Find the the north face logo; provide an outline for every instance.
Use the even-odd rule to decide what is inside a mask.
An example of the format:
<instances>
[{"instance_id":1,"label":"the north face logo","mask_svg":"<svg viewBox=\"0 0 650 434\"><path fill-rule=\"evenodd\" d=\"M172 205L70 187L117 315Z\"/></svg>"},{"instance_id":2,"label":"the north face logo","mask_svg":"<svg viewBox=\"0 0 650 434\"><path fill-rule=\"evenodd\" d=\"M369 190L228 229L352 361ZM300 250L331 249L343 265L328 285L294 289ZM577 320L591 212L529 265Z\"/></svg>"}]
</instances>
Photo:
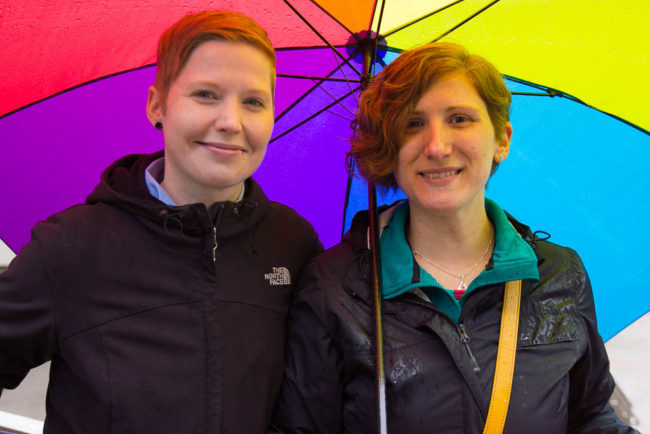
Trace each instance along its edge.
<instances>
[{"instance_id":1,"label":"the north face logo","mask_svg":"<svg viewBox=\"0 0 650 434\"><path fill-rule=\"evenodd\" d=\"M266 273L264 276L265 280L268 280L270 285L287 285L291 284L291 278L289 270L285 267L272 267L273 273Z\"/></svg>"}]
</instances>

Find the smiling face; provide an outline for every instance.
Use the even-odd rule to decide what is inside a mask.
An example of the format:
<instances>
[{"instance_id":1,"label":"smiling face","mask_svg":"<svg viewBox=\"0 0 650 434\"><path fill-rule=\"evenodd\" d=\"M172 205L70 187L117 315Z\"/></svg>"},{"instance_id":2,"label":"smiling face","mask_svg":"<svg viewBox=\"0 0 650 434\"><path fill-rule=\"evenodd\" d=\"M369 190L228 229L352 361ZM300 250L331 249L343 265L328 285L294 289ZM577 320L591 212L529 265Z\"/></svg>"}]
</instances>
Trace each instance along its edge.
<instances>
[{"instance_id":1,"label":"smiling face","mask_svg":"<svg viewBox=\"0 0 650 434\"><path fill-rule=\"evenodd\" d=\"M244 43L220 41L209 41L197 46L178 76L171 85L163 108L160 94L154 86L150 88L147 109L149 120L153 123L162 122L165 146L165 173L162 186L178 205L199 202L204 203L208 206L217 201L232 200L237 197L245 179L252 175L262 161L272 132L274 119L272 82L273 70L270 60L258 49Z\"/></svg>"},{"instance_id":2,"label":"smiling face","mask_svg":"<svg viewBox=\"0 0 650 434\"><path fill-rule=\"evenodd\" d=\"M399 149L394 173L397 183L410 199L411 209L445 215L481 212L484 208L484 192L493 161L500 162L507 156L512 130L510 123L506 125L503 135L497 139L485 104L463 72L444 76L433 84L417 102L412 113L404 121L399 140Z\"/></svg>"}]
</instances>

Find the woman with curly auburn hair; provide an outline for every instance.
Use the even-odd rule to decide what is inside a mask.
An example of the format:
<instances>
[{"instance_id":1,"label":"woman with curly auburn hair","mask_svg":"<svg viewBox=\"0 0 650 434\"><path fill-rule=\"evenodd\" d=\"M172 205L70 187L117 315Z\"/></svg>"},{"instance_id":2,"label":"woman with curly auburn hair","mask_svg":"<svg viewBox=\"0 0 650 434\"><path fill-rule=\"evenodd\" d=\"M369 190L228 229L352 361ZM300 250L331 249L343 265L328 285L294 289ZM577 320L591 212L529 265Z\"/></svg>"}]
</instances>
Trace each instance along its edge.
<instances>
[{"instance_id":1,"label":"woman with curly auburn hair","mask_svg":"<svg viewBox=\"0 0 650 434\"><path fill-rule=\"evenodd\" d=\"M383 187L403 189L408 198L380 210L384 353L388 433L436 433L525 432L548 433L579 432L630 432L607 403L614 387L604 346L597 330L593 297L588 277L577 252L537 238L532 231L485 197L486 182L508 155L513 128L509 121L510 93L494 65L454 43L433 43L403 53L380 73L361 97L348 163L356 162L363 176ZM375 384L373 297L369 283L368 212L356 215L344 241L310 262L302 276L288 323L288 352L284 383L273 421L284 432L355 433L377 432Z\"/></svg>"}]
</instances>

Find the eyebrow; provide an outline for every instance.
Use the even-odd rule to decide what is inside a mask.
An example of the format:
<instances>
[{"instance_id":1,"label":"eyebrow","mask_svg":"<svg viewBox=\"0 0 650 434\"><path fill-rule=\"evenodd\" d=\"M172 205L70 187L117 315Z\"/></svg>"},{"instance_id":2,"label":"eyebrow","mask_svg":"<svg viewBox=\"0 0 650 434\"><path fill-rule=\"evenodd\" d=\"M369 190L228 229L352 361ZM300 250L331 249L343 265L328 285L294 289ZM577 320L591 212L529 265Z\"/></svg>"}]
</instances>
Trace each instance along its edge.
<instances>
[{"instance_id":1,"label":"eyebrow","mask_svg":"<svg viewBox=\"0 0 650 434\"><path fill-rule=\"evenodd\" d=\"M198 81L189 85L191 88L202 87L204 86L209 87L213 87L219 89L225 88L216 82L206 81ZM272 98L272 92L262 89L256 88L246 90L246 92L259 95L264 95Z\"/></svg>"}]
</instances>

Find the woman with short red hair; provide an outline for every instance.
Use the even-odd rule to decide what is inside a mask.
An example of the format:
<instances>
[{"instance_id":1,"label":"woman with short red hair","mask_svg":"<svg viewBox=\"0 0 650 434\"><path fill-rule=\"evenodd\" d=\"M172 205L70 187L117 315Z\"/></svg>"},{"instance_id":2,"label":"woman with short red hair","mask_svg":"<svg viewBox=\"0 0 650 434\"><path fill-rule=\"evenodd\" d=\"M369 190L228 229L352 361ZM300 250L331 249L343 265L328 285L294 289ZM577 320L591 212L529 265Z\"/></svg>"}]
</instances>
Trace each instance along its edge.
<instances>
[{"instance_id":1,"label":"woman with short red hair","mask_svg":"<svg viewBox=\"0 0 650 434\"><path fill-rule=\"evenodd\" d=\"M34 228L31 240L0 277L0 389L16 387L31 368L52 360L47 399L45 433L265 433L281 382L285 339L285 318L298 275L306 260L322 248L311 225L290 208L269 200L252 176L264 157L274 122L275 53L264 30L248 16L230 11L207 11L183 17L161 36L158 51L158 76L148 95L146 115L163 136L165 150L151 155L128 155L109 167L87 202L56 214Z\"/></svg>"}]
</instances>

